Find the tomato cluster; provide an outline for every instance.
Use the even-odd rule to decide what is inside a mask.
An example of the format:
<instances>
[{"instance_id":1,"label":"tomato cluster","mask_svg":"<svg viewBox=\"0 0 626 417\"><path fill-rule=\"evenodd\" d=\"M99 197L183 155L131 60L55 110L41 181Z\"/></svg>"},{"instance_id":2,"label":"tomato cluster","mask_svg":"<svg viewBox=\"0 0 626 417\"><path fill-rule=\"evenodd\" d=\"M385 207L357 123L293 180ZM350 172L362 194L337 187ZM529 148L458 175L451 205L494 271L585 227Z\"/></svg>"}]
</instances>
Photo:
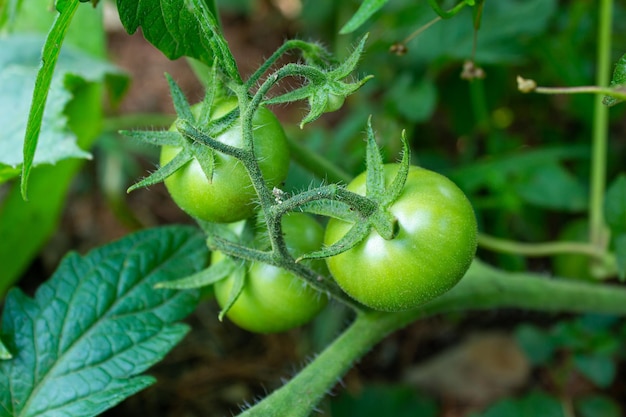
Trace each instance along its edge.
<instances>
[{"instance_id":1,"label":"tomato cluster","mask_svg":"<svg viewBox=\"0 0 626 417\"><path fill-rule=\"evenodd\" d=\"M462 278L472 261L476 248L477 226L472 206L460 189L446 177L425 169L410 166L402 192L383 209L395 220L395 235L386 241L373 226L367 236L349 249L309 266L321 276L331 275L342 290L360 304L373 309L392 312L415 308L448 291ZM308 322L327 304L327 296L310 287L303 279L275 266L259 262L245 262L245 271L236 271L214 285L216 299L230 320L246 330L264 333L284 331ZM230 223L252 217L258 208L257 197L248 173L240 160L215 151L212 179L207 178L198 161L193 159L167 178L165 183L175 202L190 215L209 222ZM286 178L289 162L287 142L281 125L270 111L261 106L253 118L253 138L255 154L266 182L271 188L277 185ZM293 258L332 246L344 237L355 224L332 216L324 229L316 219L304 213L290 213L283 216L281 227L286 245ZM234 147L243 147L241 124L237 122L217 136L216 140ZM224 99L211 109L211 118L218 119L237 107L236 99ZM367 197L367 174L363 173L355 178L345 189L350 192ZM165 165L180 153L180 147L162 146L160 164ZM400 163L382 166L386 184L392 183L400 168ZM239 294L233 295L233 287L243 272L244 285ZM212 258L213 265L224 258L223 254L214 251Z\"/></svg>"}]
</instances>

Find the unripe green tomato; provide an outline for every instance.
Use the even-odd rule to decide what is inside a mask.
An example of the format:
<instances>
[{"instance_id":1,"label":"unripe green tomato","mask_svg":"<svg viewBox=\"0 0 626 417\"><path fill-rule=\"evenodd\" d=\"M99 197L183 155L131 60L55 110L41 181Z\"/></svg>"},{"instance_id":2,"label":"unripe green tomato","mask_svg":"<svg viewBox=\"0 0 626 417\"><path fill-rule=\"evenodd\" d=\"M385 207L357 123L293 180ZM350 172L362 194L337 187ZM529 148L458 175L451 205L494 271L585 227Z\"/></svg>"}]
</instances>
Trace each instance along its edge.
<instances>
[{"instance_id":1,"label":"unripe green tomato","mask_svg":"<svg viewBox=\"0 0 626 417\"><path fill-rule=\"evenodd\" d=\"M164 181L170 194L179 207L192 216L207 221L223 223L233 222L250 217L257 207L256 194L249 177L242 163L235 158L215 151L215 166L212 179L210 183L198 162L195 158L175 172ZM253 139L255 151L264 177L270 187L278 185L286 178L289 166L289 152L286 138L280 123L270 110L260 107L253 118ZM243 147L240 121L214 139L235 147ZM237 100L233 98L218 102L212 111L212 118L215 119L225 115L237 106ZM163 146L161 150L160 165L164 165L173 159L181 150L177 147ZM203 110L199 104L192 109L196 112Z\"/></svg>"},{"instance_id":2,"label":"unripe green tomato","mask_svg":"<svg viewBox=\"0 0 626 417\"><path fill-rule=\"evenodd\" d=\"M253 262L246 273L244 288L234 304L225 315L239 327L256 333L272 333L285 331L303 325L315 317L327 303L327 296L310 287L301 279L289 272L277 267L263 263ZM324 229L314 218L302 213L290 213L283 218L282 224L286 243L291 254L296 256L319 249L323 241ZM231 289L234 284L234 276L230 276L214 285L217 302L223 308L228 301ZM321 274L327 273L324 261L313 261L311 267ZM215 251L212 256L212 262L218 262L224 255Z\"/></svg>"},{"instance_id":3,"label":"unripe green tomato","mask_svg":"<svg viewBox=\"0 0 626 417\"><path fill-rule=\"evenodd\" d=\"M402 193L389 209L398 222L398 233L392 240L385 240L373 229L365 239L352 249L327 259L328 268L340 287L349 295L363 304L377 310L388 311L399 311L412 309L448 291L463 277L474 257L477 243L477 224L472 206L462 191L451 181L438 173L412 166ZM353 225L331 217L326 229L325 244L330 245L336 242L348 232ZM355 178L348 186L348 190L364 195L366 190L366 172ZM398 170L399 164L388 164L384 168L387 185L391 182Z\"/></svg>"}]
</instances>

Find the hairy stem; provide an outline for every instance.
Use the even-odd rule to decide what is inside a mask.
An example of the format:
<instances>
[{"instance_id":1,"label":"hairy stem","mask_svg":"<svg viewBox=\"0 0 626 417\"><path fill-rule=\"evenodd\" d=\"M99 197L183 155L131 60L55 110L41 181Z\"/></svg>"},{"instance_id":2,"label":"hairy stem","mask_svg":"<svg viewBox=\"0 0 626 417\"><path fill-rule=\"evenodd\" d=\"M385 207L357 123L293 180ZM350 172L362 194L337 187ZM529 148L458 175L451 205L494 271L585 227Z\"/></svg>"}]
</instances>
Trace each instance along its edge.
<instances>
[{"instance_id":1,"label":"hairy stem","mask_svg":"<svg viewBox=\"0 0 626 417\"><path fill-rule=\"evenodd\" d=\"M548 279L539 275L529 273L517 274L496 270L476 260L463 280L453 290L418 309L396 313L368 312L359 314L354 322L328 347L288 383L254 406L240 415L247 417L307 417L324 395L332 389L352 364L390 333L420 318L453 311L484 310L499 308L520 308L529 310L571 312L575 313L590 312L621 315L626 315L626 289L622 287L587 283L576 281Z\"/></svg>"}]
</instances>

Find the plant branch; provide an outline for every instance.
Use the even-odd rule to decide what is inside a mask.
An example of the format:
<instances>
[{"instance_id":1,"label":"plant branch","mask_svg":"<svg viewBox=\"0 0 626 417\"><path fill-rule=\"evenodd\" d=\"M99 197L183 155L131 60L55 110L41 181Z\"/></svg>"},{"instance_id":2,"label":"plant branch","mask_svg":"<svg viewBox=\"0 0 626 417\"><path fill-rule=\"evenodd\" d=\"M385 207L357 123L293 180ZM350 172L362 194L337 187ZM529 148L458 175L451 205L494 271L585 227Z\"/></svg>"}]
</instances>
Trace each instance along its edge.
<instances>
[{"instance_id":1,"label":"plant branch","mask_svg":"<svg viewBox=\"0 0 626 417\"><path fill-rule=\"evenodd\" d=\"M338 380L355 362L388 334L403 327L417 319L452 311L485 310L499 308L520 308L529 310L570 312L574 313L591 312L622 315L626 315L626 289L617 286L599 285L577 281L548 279L539 275L527 273L520 274L504 272L475 261L463 280L451 291L415 310L396 313L368 312L359 314L356 319L338 338L287 384L274 392L264 400L242 413L240 417L264 417L268 416L297 417L308 417L324 394L334 387Z\"/></svg>"},{"instance_id":2,"label":"plant branch","mask_svg":"<svg viewBox=\"0 0 626 417\"><path fill-rule=\"evenodd\" d=\"M572 254L581 254L598 259L604 259L607 253L602 249L588 243L580 242L567 242L563 241L538 243L526 243L502 239L483 234L478 234L478 245L483 248L499 252L509 253L532 257L540 257L571 253Z\"/></svg>"},{"instance_id":3,"label":"plant branch","mask_svg":"<svg viewBox=\"0 0 626 417\"><path fill-rule=\"evenodd\" d=\"M593 125L590 190L589 222L591 243L601 248L606 246L606 228L603 214L604 196L606 184L607 145L608 139L608 108L602 102L602 96L596 95L594 103L594 110ZM613 10L613 0L600 0L599 4L598 39L597 43L598 47L596 66L596 84L602 87L608 86L610 80L611 46L611 37Z\"/></svg>"}]
</instances>

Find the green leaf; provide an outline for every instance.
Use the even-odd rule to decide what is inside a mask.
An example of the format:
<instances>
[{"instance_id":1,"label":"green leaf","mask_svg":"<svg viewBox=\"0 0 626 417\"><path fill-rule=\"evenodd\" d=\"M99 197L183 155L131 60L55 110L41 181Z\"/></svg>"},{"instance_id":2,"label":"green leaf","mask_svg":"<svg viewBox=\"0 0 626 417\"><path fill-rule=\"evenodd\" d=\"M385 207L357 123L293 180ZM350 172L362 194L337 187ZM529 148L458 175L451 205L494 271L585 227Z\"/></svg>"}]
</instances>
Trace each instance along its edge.
<instances>
[{"instance_id":1,"label":"green leaf","mask_svg":"<svg viewBox=\"0 0 626 417\"><path fill-rule=\"evenodd\" d=\"M23 147L23 160L21 182L21 194L26 200L28 180L33 164L45 108L53 76L65 35L79 3L73 0L67 7L58 6L59 13L56 17L47 37L42 51L41 66L37 72L32 100L29 111Z\"/></svg>"},{"instance_id":2,"label":"green leaf","mask_svg":"<svg viewBox=\"0 0 626 417\"><path fill-rule=\"evenodd\" d=\"M380 417L384 416L403 417L435 417L439 415L438 407L436 401L430 398L422 396L416 394L414 389L410 387L400 386L367 386L354 395L348 394L343 394L331 402L332 417Z\"/></svg>"},{"instance_id":3,"label":"green leaf","mask_svg":"<svg viewBox=\"0 0 626 417\"><path fill-rule=\"evenodd\" d=\"M33 300L16 288L8 294L2 318L2 328L7 348L14 354L14 359L0 362L0 386L9 388L0 390L0 416L95 416L152 383L154 378L139 375L162 358L187 333L187 326L177 323L194 309L198 299L197 292L153 289L154 284L195 272L205 265L208 253L201 233L191 227L166 227L139 232L84 255L71 254L66 257L50 280L40 286Z\"/></svg>"},{"instance_id":4,"label":"green leaf","mask_svg":"<svg viewBox=\"0 0 626 417\"><path fill-rule=\"evenodd\" d=\"M609 187L606 194L604 209L604 214L608 225L613 233L626 233L626 174L620 174Z\"/></svg>"},{"instance_id":5,"label":"green leaf","mask_svg":"<svg viewBox=\"0 0 626 417\"><path fill-rule=\"evenodd\" d=\"M389 0L363 0L362 4L357 11L344 26L340 29L340 34L347 34L352 32L357 29L365 23L370 17L384 6Z\"/></svg>"},{"instance_id":6,"label":"green leaf","mask_svg":"<svg viewBox=\"0 0 626 417\"><path fill-rule=\"evenodd\" d=\"M67 46L60 55L55 74L51 81L46 108L42 116L41 131L33 161L33 166L44 164L54 164L64 159L77 157L82 158L89 157L88 153L80 149L76 144L76 137L68 127L68 119L65 113L68 105L73 99L73 93L85 82L109 81L113 98L118 100L129 82L119 69L105 62L93 58ZM0 164L13 168L23 163L22 150L27 127L27 117L31 103L37 70L40 64L40 55L43 38L35 35L16 35L0 38L0 103L0 125L3 126L0 143Z\"/></svg>"},{"instance_id":7,"label":"green leaf","mask_svg":"<svg viewBox=\"0 0 626 417\"><path fill-rule=\"evenodd\" d=\"M583 417L618 417L623 416L619 405L611 397L600 395L588 395L575 401L575 408L577 412L576 415Z\"/></svg>"},{"instance_id":8,"label":"green leaf","mask_svg":"<svg viewBox=\"0 0 626 417\"><path fill-rule=\"evenodd\" d=\"M534 365L543 365L548 363L551 359L557 347L551 337L549 333L535 326L524 324L517 327L515 331L515 336L518 343L530 361Z\"/></svg>"},{"instance_id":9,"label":"green leaf","mask_svg":"<svg viewBox=\"0 0 626 417\"><path fill-rule=\"evenodd\" d=\"M5 29L6 31L10 31L13 24L20 9L22 4L22 0L0 0L0 33Z\"/></svg>"},{"instance_id":10,"label":"green leaf","mask_svg":"<svg viewBox=\"0 0 626 417\"><path fill-rule=\"evenodd\" d=\"M610 84L611 87L626 87L626 54L624 54L618 61L615 66L614 72ZM608 96L603 97L603 104L608 106L612 106L619 103L623 101L623 100Z\"/></svg>"},{"instance_id":11,"label":"green leaf","mask_svg":"<svg viewBox=\"0 0 626 417\"><path fill-rule=\"evenodd\" d=\"M471 414L470 417L524 417L531 416L554 417L564 417L563 408L558 400L542 392L533 392L519 399L508 399L502 400L490 407L485 412Z\"/></svg>"},{"instance_id":12,"label":"green leaf","mask_svg":"<svg viewBox=\"0 0 626 417\"><path fill-rule=\"evenodd\" d=\"M577 369L593 383L600 388L606 388L612 384L616 374L616 366L613 358L605 355L593 354L576 354L574 357L574 363Z\"/></svg>"},{"instance_id":13,"label":"green leaf","mask_svg":"<svg viewBox=\"0 0 626 417\"><path fill-rule=\"evenodd\" d=\"M551 163L539 166L533 170L526 173L527 177L516 187L519 194L526 202L543 208L576 212L585 210L588 204L587 191L575 177L559 164L555 163Z\"/></svg>"},{"instance_id":14,"label":"green leaf","mask_svg":"<svg viewBox=\"0 0 626 417\"><path fill-rule=\"evenodd\" d=\"M385 95L385 104L396 112L412 122L423 122L430 119L436 108L438 96L437 89L434 83L429 78L416 79L414 75L406 72L397 77L395 81L389 88Z\"/></svg>"}]
</instances>

